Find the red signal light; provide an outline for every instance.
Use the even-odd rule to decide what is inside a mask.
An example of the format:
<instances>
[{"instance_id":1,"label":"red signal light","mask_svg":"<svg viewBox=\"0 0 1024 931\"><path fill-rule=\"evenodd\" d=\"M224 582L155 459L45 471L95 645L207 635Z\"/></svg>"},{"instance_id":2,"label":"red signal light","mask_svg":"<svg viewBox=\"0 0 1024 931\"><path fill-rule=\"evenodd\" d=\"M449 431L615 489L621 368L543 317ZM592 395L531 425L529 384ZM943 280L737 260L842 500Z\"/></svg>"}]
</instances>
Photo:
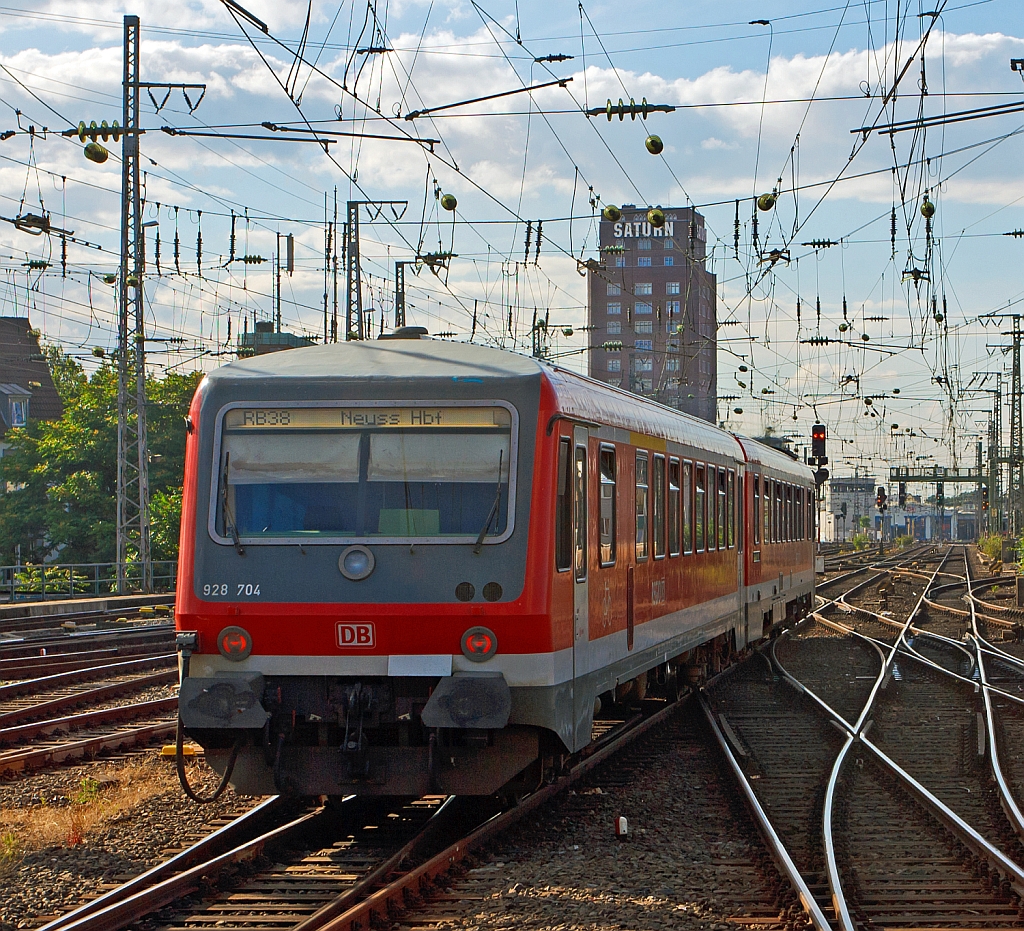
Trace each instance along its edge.
<instances>
[{"instance_id":1,"label":"red signal light","mask_svg":"<svg viewBox=\"0 0 1024 931\"><path fill-rule=\"evenodd\" d=\"M228 659L236 661L245 660L252 652L252 640L250 634L242 628L237 626L230 626L223 629L218 635L217 641L219 652Z\"/></svg>"},{"instance_id":2,"label":"red signal light","mask_svg":"<svg viewBox=\"0 0 1024 931\"><path fill-rule=\"evenodd\" d=\"M464 655L468 659L475 662L483 662L491 658L497 652L497 639L493 631L485 627L478 626L468 629L463 635L461 641L461 648Z\"/></svg>"}]
</instances>

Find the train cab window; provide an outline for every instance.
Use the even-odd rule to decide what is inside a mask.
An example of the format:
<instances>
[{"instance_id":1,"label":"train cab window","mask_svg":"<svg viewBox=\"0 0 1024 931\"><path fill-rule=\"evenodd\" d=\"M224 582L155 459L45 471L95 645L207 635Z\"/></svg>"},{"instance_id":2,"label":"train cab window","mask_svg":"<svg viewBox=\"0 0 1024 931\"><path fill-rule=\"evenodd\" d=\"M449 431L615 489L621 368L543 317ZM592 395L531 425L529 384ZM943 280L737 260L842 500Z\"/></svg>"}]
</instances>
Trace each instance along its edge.
<instances>
[{"instance_id":1,"label":"train cab window","mask_svg":"<svg viewBox=\"0 0 1024 931\"><path fill-rule=\"evenodd\" d=\"M755 474L752 478L753 490L753 514L752 518L753 532L753 538L752 545L759 545L761 541L761 513L762 505L760 476Z\"/></svg>"},{"instance_id":2,"label":"train cab window","mask_svg":"<svg viewBox=\"0 0 1024 931\"><path fill-rule=\"evenodd\" d=\"M693 553L693 467L691 462L684 460L683 467L683 553L688 554Z\"/></svg>"},{"instance_id":3,"label":"train cab window","mask_svg":"<svg viewBox=\"0 0 1024 931\"><path fill-rule=\"evenodd\" d=\"M652 508L651 517L654 555L655 559L664 558L666 551L665 533L666 529L665 512L665 495L666 461L663 455L655 455L653 461L652 476Z\"/></svg>"},{"instance_id":4,"label":"train cab window","mask_svg":"<svg viewBox=\"0 0 1024 931\"><path fill-rule=\"evenodd\" d=\"M668 469L668 491L667 508L668 530L668 548L669 556L678 556L680 552L680 464L678 459L670 459Z\"/></svg>"},{"instance_id":5,"label":"train cab window","mask_svg":"<svg viewBox=\"0 0 1024 931\"><path fill-rule=\"evenodd\" d=\"M602 446L600 450L600 471L599 531L600 561L602 566L612 566L616 559L616 454L614 448Z\"/></svg>"},{"instance_id":6,"label":"train cab window","mask_svg":"<svg viewBox=\"0 0 1024 931\"><path fill-rule=\"evenodd\" d=\"M254 545L288 542L418 541L423 542L497 542L512 532L516 427L514 411L504 406L399 406L232 407L223 412L217 461L218 487L211 500L210 532L221 543L239 542Z\"/></svg>"},{"instance_id":7,"label":"train cab window","mask_svg":"<svg viewBox=\"0 0 1024 931\"><path fill-rule=\"evenodd\" d=\"M735 519L736 504L735 501L735 483L736 479L734 470L728 470L727 493L727 520L728 548L734 548L736 540Z\"/></svg>"},{"instance_id":8,"label":"train cab window","mask_svg":"<svg viewBox=\"0 0 1024 931\"><path fill-rule=\"evenodd\" d=\"M569 438L561 438L559 442L555 532L556 569L560 571L568 571L572 564L571 541L572 523L571 500L572 483L570 449L571 443Z\"/></svg>"},{"instance_id":9,"label":"train cab window","mask_svg":"<svg viewBox=\"0 0 1024 931\"><path fill-rule=\"evenodd\" d=\"M574 573L577 581L584 581L587 576L588 560L587 555L588 523L587 518L588 506L587 483L588 474L587 461L587 450L585 446L575 447L573 475L574 479L574 530L573 557Z\"/></svg>"},{"instance_id":10,"label":"train cab window","mask_svg":"<svg viewBox=\"0 0 1024 931\"><path fill-rule=\"evenodd\" d=\"M698 463L695 468L695 506L694 511L695 519L695 547L697 552L704 552L705 546L706 506L705 502L706 494L706 474L704 464Z\"/></svg>"},{"instance_id":11,"label":"train cab window","mask_svg":"<svg viewBox=\"0 0 1024 931\"><path fill-rule=\"evenodd\" d=\"M637 561L645 561L648 557L648 551L649 529L648 525L649 509L648 458L647 452L637 452L636 457L635 482L635 537L636 557Z\"/></svg>"}]
</instances>

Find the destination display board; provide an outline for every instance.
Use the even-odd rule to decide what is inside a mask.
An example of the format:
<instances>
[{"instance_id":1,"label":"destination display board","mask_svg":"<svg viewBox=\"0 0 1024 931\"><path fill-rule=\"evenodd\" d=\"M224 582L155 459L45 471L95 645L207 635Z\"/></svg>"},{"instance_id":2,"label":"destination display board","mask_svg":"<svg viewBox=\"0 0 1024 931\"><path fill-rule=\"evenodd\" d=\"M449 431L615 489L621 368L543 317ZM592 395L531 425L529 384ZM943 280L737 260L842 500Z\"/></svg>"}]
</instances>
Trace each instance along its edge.
<instances>
[{"instance_id":1,"label":"destination display board","mask_svg":"<svg viewBox=\"0 0 1024 931\"><path fill-rule=\"evenodd\" d=\"M282 407L234 408L225 414L224 425L227 430L353 430L376 429L465 428L489 429L511 426L511 414L503 407L476 406L472 407Z\"/></svg>"}]
</instances>

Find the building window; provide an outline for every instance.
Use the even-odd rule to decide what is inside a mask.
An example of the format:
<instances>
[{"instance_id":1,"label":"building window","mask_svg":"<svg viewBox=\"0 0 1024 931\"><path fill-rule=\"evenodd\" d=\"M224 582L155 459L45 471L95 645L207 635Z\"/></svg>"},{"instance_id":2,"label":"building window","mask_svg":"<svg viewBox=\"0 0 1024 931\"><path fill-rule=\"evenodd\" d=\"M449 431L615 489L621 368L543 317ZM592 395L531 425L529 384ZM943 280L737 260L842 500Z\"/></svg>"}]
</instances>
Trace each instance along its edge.
<instances>
[{"instance_id":1,"label":"building window","mask_svg":"<svg viewBox=\"0 0 1024 931\"><path fill-rule=\"evenodd\" d=\"M634 322L634 329L637 334L653 334L653 320L638 320Z\"/></svg>"},{"instance_id":2,"label":"building window","mask_svg":"<svg viewBox=\"0 0 1024 931\"><path fill-rule=\"evenodd\" d=\"M615 267L620 268L626 267L626 255L615 255Z\"/></svg>"},{"instance_id":3,"label":"building window","mask_svg":"<svg viewBox=\"0 0 1024 931\"><path fill-rule=\"evenodd\" d=\"M672 281L666 283L666 294L671 295L676 295L680 293L680 282L670 282Z\"/></svg>"},{"instance_id":4,"label":"building window","mask_svg":"<svg viewBox=\"0 0 1024 931\"><path fill-rule=\"evenodd\" d=\"M635 284L635 294L639 296L650 295L653 293L651 282L643 282Z\"/></svg>"},{"instance_id":5,"label":"building window","mask_svg":"<svg viewBox=\"0 0 1024 931\"><path fill-rule=\"evenodd\" d=\"M640 315L653 313L653 305L648 302L637 302L635 305L635 314Z\"/></svg>"},{"instance_id":6,"label":"building window","mask_svg":"<svg viewBox=\"0 0 1024 931\"><path fill-rule=\"evenodd\" d=\"M651 267L652 265L651 256L639 256L637 262L637 267Z\"/></svg>"},{"instance_id":7,"label":"building window","mask_svg":"<svg viewBox=\"0 0 1024 931\"><path fill-rule=\"evenodd\" d=\"M608 321L606 325L606 333L609 335L617 335L621 334L621 322L616 320L617 321Z\"/></svg>"},{"instance_id":8,"label":"building window","mask_svg":"<svg viewBox=\"0 0 1024 931\"><path fill-rule=\"evenodd\" d=\"M620 302L609 302L607 305L607 315L620 315L622 310L622 306Z\"/></svg>"},{"instance_id":9,"label":"building window","mask_svg":"<svg viewBox=\"0 0 1024 931\"><path fill-rule=\"evenodd\" d=\"M653 360L648 357L637 359L636 371L641 372L649 372L653 371ZM642 351L653 351L653 340L636 339L635 342L635 349Z\"/></svg>"},{"instance_id":10,"label":"building window","mask_svg":"<svg viewBox=\"0 0 1024 931\"><path fill-rule=\"evenodd\" d=\"M666 310L670 319L679 316L680 312L680 301L676 300L666 301Z\"/></svg>"},{"instance_id":11,"label":"building window","mask_svg":"<svg viewBox=\"0 0 1024 931\"><path fill-rule=\"evenodd\" d=\"M22 427L27 425L28 415L28 407L29 403L28 399L11 399L10 403L11 419L10 423L12 427Z\"/></svg>"},{"instance_id":12,"label":"building window","mask_svg":"<svg viewBox=\"0 0 1024 931\"><path fill-rule=\"evenodd\" d=\"M680 369L680 362L678 358L670 358L665 361L664 367L664 371L669 372L678 372Z\"/></svg>"},{"instance_id":13,"label":"building window","mask_svg":"<svg viewBox=\"0 0 1024 931\"><path fill-rule=\"evenodd\" d=\"M599 456L600 475L599 530L600 561L602 566L614 565L616 556L615 552L616 472L615 448L601 446Z\"/></svg>"},{"instance_id":14,"label":"building window","mask_svg":"<svg viewBox=\"0 0 1024 931\"><path fill-rule=\"evenodd\" d=\"M664 266L674 266L674 255L665 255L664 258Z\"/></svg>"},{"instance_id":15,"label":"building window","mask_svg":"<svg viewBox=\"0 0 1024 931\"><path fill-rule=\"evenodd\" d=\"M666 352L674 353L679 351L679 343L673 340L666 343ZM671 333L671 327L670 330Z\"/></svg>"},{"instance_id":16,"label":"building window","mask_svg":"<svg viewBox=\"0 0 1024 931\"><path fill-rule=\"evenodd\" d=\"M675 248L675 244L674 239L670 238L666 238L663 242L663 248L666 250L672 250Z\"/></svg>"},{"instance_id":17,"label":"building window","mask_svg":"<svg viewBox=\"0 0 1024 931\"><path fill-rule=\"evenodd\" d=\"M636 393L652 392L653 388L653 384L652 379L638 377L634 379L634 387L631 389Z\"/></svg>"},{"instance_id":18,"label":"building window","mask_svg":"<svg viewBox=\"0 0 1024 931\"><path fill-rule=\"evenodd\" d=\"M637 248L640 250L651 250L652 246L652 239L639 239Z\"/></svg>"},{"instance_id":19,"label":"building window","mask_svg":"<svg viewBox=\"0 0 1024 931\"><path fill-rule=\"evenodd\" d=\"M612 358L607 360L607 370L610 372L621 372L621 359L617 358Z\"/></svg>"},{"instance_id":20,"label":"building window","mask_svg":"<svg viewBox=\"0 0 1024 931\"><path fill-rule=\"evenodd\" d=\"M638 452L636 456L635 529L635 551L637 561L643 561L648 558L648 458L646 452Z\"/></svg>"},{"instance_id":21,"label":"building window","mask_svg":"<svg viewBox=\"0 0 1024 931\"><path fill-rule=\"evenodd\" d=\"M620 286L616 284L608 283L607 286L606 292L608 296L615 296L621 294L621 290Z\"/></svg>"}]
</instances>

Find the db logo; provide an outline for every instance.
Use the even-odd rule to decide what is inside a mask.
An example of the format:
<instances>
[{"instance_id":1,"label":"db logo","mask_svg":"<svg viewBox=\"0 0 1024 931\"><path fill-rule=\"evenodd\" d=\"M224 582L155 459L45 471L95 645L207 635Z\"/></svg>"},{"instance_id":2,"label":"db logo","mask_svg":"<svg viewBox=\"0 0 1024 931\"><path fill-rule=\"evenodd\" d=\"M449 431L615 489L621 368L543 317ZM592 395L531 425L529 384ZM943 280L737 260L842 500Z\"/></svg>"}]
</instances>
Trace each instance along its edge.
<instances>
[{"instance_id":1,"label":"db logo","mask_svg":"<svg viewBox=\"0 0 1024 931\"><path fill-rule=\"evenodd\" d=\"M338 646L343 648L348 647L373 648L375 644L374 624L370 623L338 623L337 628L337 636Z\"/></svg>"}]
</instances>

